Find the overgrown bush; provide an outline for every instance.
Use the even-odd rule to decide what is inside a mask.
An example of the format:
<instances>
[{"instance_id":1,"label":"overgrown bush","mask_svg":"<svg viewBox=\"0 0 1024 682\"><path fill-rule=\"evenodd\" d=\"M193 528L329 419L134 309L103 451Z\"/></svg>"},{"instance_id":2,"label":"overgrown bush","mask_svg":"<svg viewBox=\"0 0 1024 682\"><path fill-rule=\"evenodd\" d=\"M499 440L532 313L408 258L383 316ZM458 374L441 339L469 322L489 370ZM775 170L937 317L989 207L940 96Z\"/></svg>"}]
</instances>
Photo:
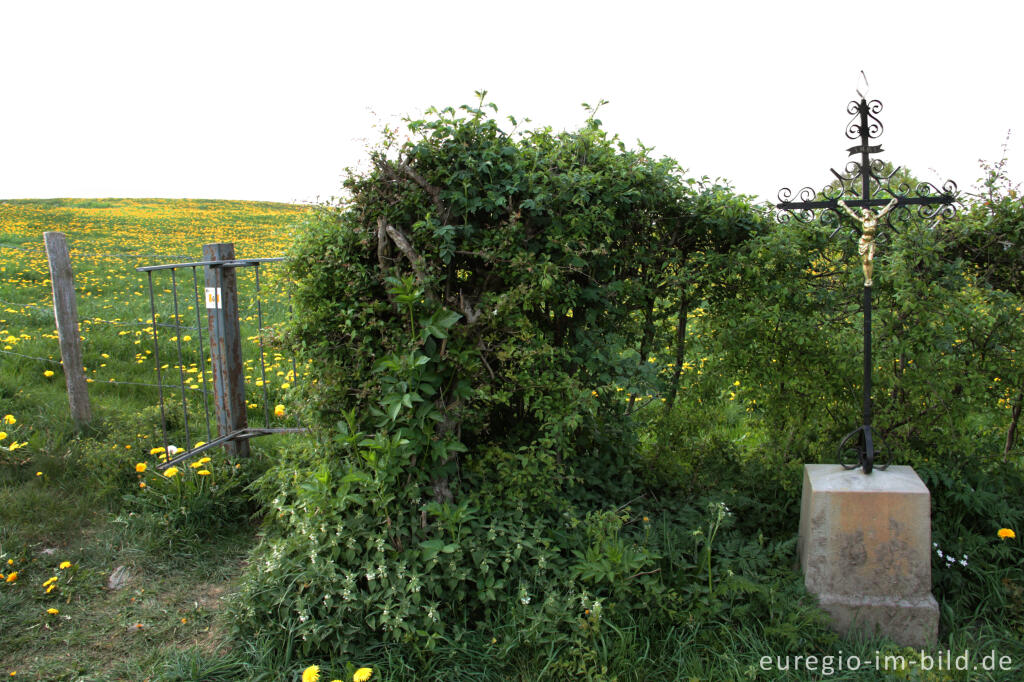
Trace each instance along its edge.
<instances>
[{"instance_id":1,"label":"overgrown bush","mask_svg":"<svg viewBox=\"0 0 1024 682\"><path fill-rule=\"evenodd\" d=\"M522 644L576 641L579 651L603 614L662 610L665 581L646 527L626 503L642 497L632 413L640 386L655 396L673 392L679 376L650 354L675 340L666 316L686 304L700 278L689 265L700 257L726 252L759 228L762 216L722 186L685 179L674 160L654 160L646 147L634 152L602 130L594 115L576 132L503 131L480 97L478 106L430 111L424 120L408 121L405 141L392 129L372 155L372 171L348 176L346 201L316 210L290 258L290 270L297 283L291 345L314 369L304 399L315 442L282 458L258 485L268 511L267 538L257 550L239 601L242 630L268 633L305 655L316 652L340 655L379 642L413 642L422 650L472 631L513 625Z\"/></svg>"},{"instance_id":2,"label":"overgrown bush","mask_svg":"<svg viewBox=\"0 0 1024 682\"><path fill-rule=\"evenodd\" d=\"M879 247L873 291L874 430L899 460L915 453L954 463L959 458L1006 458L1015 448L1023 367L1018 357L1024 344L1019 256L1022 225L1021 201L1005 187L983 201L966 197L957 217L944 221L927 221L905 216L885 231L886 241ZM804 461L834 461L836 442L860 423L862 359L863 276L854 252L856 243L841 233L832 238L818 226L782 223L739 248L729 265L735 276L711 293L716 314L708 352L721 362L715 369L743 380L743 398L781 449Z\"/></svg>"}]
</instances>

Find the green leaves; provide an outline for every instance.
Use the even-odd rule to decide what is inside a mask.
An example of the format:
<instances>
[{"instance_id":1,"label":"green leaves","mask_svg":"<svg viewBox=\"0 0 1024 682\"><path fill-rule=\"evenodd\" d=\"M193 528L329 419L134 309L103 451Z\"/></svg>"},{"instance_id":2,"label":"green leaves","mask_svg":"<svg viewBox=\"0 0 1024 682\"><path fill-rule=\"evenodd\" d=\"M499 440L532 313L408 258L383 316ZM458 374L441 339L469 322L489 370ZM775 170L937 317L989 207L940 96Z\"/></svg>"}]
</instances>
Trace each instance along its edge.
<instances>
[{"instance_id":1,"label":"green leaves","mask_svg":"<svg viewBox=\"0 0 1024 682\"><path fill-rule=\"evenodd\" d=\"M440 309L432 314L428 319L421 321L422 330L421 337L424 341L431 336L438 339L444 339L448 338L448 332L463 316L450 310Z\"/></svg>"},{"instance_id":2,"label":"green leaves","mask_svg":"<svg viewBox=\"0 0 1024 682\"><path fill-rule=\"evenodd\" d=\"M491 617L523 624L521 637L535 641L574 629L580 586L606 594L635 595L657 587L653 564L658 558L621 532L586 537L560 532L566 518L582 517L607 490L635 496L630 455L638 439L616 386L651 395L664 390L663 363L647 359L674 339L669 318L681 294L715 281L717 269L690 268L698 250L727 253L759 226L757 212L723 185L707 186L684 179L676 161L653 158L651 147L633 151L601 129L594 106L579 131L502 131L483 92L477 103L431 110L409 124L405 142L389 128L371 155L372 169L345 179L346 201L313 211L289 265L297 285L290 344L312 370L303 387L314 432L329 433L302 458L276 465L281 487L273 494L277 549L266 551L276 575L260 585L277 600L265 600L261 618L321 649L347 641L413 641L427 648L441 635L453 637ZM299 590L282 593L277 584L302 586L332 599L313 603ZM306 624L328 619L338 632L333 638Z\"/></svg>"}]
</instances>

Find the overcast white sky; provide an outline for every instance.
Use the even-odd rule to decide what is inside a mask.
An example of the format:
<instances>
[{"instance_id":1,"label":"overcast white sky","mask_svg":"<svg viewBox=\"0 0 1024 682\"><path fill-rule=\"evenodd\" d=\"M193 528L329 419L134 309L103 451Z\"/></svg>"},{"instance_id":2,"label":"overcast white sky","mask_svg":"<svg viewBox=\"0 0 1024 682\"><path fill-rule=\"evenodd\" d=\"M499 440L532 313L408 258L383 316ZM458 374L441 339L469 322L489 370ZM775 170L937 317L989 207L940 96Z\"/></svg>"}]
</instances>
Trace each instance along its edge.
<instances>
[{"instance_id":1,"label":"overcast white sky","mask_svg":"<svg viewBox=\"0 0 1024 682\"><path fill-rule=\"evenodd\" d=\"M1010 128L1010 174L1020 180L1024 145L1023 1L839 2L672 2L448 1L289 2L60 2L0 0L0 198L87 197L186 197L307 202L337 194L344 168L359 163L366 141L376 140L375 121L473 101L473 90L486 88L502 114L531 118L534 125L576 129L586 117L579 103L608 99L598 118L631 145L638 139L680 162L693 176L727 177L739 191L774 200L779 187L822 186L846 163L846 111L862 68L870 79L870 97L883 100L883 159L909 167L924 180L953 179L966 190L979 178L978 158L996 160Z\"/></svg>"}]
</instances>

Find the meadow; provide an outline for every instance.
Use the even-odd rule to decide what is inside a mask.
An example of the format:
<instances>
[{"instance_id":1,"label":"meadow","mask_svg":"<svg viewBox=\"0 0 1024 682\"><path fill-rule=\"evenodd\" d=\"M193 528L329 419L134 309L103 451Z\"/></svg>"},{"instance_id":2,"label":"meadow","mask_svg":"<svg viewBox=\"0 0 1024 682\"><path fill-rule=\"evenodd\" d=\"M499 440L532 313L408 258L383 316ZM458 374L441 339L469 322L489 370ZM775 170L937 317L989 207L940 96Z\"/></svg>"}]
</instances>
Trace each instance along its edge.
<instances>
[{"instance_id":1,"label":"meadow","mask_svg":"<svg viewBox=\"0 0 1024 682\"><path fill-rule=\"evenodd\" d=\"M588 519L599 550L631 556L624 543L629 537L670 586L648 615L602 620L598 600L572 619L572 633L525 645L523 627L513 622L420 652L389 645L362 652L363 658L328 660L239 635L234 626L241 580L266 529L268 503L253 496L253 483L301 442L301 435L254 438L252 457L235 460L217 448L182 466L172 478L153 470L170 446L191 447L211 436L201 418L209 368L199 348L202 292L187 269L175 283L157 272L151 309L148 278L136 266L199 260L202 243L234 242L239 258L284 255L309 207L234 201L139 199L55 199L0 201L0 562L0 675L29 680L300 680L311 665L321 666L321 680L351 679L358 666L372 666L374 681L587 679L600 680L1018 679L1024 659L1024 564L1018 540L995 532L1021 522L1019 449L1008 459L971 452L971 466L913 454L907 456L933 490L934 588L942 616L938 649L1011 656L1013 672L921 670L926 654L877 638L841 639L832 634L793 566L803 457L781 447L807 437L798 424L781 435L761 414L769 381L742 369L744 348L724 349L725 323L696 306L686 314L687 351L678 403L664 416L650 387L610 386L599 398L648 417L635 448L645 479L645 498ZM278 344L278 330L290 312L289 286L277 266L265 267L258 306L250 273L239 283L249 423L298 426L294 389L309 377ZM78 427L69 420L41 233L64 231L70 243L93 421ZM869 661L880 653L916 662L901 670L781 670L761 667L762 656L840 653ZM996 453L1008 389L998 386L976 429L979 451ZM654 373L670 376L677 368L668 347L647 359ZM157 370L166 384L161 418ZM193 419L186 437L182 399ZM315 494L315 485L301 485L298 494ZM646 571L629 568L627 580Z\"/></svg>"},{"instance_id":2,"label":"meadow","mask_svg":"<svg viewBox=\"0 0 1024 682\"><path fill-rule=\"evenodd\" d=\"M195 534L183 545L172 540L193 521L197 527L218 523L199 509L185 525L164 519L145 529L137 521L147 507L143 493L163 494L159 474L136 471L140 464L154 465L164 445L184 447L210 438L203 414L203 393L211 373L198 348L196 305L202 306L201 268L197 302L189 268L179 291L180 317L175 318L170 275L154 272L154 300L160 349L153 348L154 327L147 276L134 270L138 266L201 260L202 243L233 242L240 257L273 257L282 255L306 209L301 206L247 202L147 199L51 199L0 202L0 412L6 415L0 440L0 570L5 577L0 594L0 671L19 679L144 679L167 652L190 647L209 652L222 645L226 634L212 623L221 598L255 536L247 521L224 532ZM263 315L265 337L287 315L287 291L270 266L261 281L262 305L257 312L251 272L240 277L247 398L254 424L268 417L280 426L295 423L272 413L296 377L294 365L279 353L268 351L263 367L259 361L258 313ZM79 429L70 422L52 307L48 268L42 237L43 231L63 231L70 245L85 368L93 414L93 422ZM183 467L182 482L225 491L232 486L222 475L228 468L259 467L257 459L227 464L215 453L201 468ZM162 429L154 349L161 353L167 433ZM131 579L120 591L105 590L109 575L119 566L126 566ZM181 385L186 392L193 420L191 444L184 439Z\"/></svg>"}]
</instances>

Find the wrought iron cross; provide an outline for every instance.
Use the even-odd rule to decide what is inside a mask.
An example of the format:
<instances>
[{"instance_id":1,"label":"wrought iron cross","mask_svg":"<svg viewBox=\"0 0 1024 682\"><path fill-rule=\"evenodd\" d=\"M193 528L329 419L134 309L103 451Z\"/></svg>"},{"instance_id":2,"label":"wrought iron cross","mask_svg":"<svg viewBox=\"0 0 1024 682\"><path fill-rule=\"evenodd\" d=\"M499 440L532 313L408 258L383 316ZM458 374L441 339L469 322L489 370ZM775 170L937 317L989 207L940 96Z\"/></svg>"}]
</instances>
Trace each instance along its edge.
<instances>
[{"instance_id":1,"label":"wrought iron cross","mask_svg":"<svg viewBox=\"0 0 1024 682\"><path fill-rule=\"evenodd\" d=\"M891 219L894 212L908 213L914 205L918 216L924 219L954 216L957 185L948 179L940 190L930 183L920 183L915 186L894 179L899 167L886 175L883 161L870 157L885 150L869 143L881 135L883 127L876 115L883 109L880 101L866 99L867 83L861 71L861 86L856 90L861 100L848 103L847 112L855 117L847 125L846 136L861 143L848 149L850 156L859 156L861 160L848 162L843 174L830 169L839 182L817 193L809 187L801 188L795 199L790 188L782 188L778 194L779 221L784 223L792 219L805 224L814 221L830 226L835 225L831 238L843 228L843 219L852 218L865 277L863 292L863 384L862 425L842 438L838 450L840 461L846 469L861 467L866 475L872 473L876 452L885 451L884 445L872 433L871 309L874 259L879 219L885 218L886 229L893 230ZM848 455L857 452L858 464L847 464Z\"/></svg>"}]
</instances>

